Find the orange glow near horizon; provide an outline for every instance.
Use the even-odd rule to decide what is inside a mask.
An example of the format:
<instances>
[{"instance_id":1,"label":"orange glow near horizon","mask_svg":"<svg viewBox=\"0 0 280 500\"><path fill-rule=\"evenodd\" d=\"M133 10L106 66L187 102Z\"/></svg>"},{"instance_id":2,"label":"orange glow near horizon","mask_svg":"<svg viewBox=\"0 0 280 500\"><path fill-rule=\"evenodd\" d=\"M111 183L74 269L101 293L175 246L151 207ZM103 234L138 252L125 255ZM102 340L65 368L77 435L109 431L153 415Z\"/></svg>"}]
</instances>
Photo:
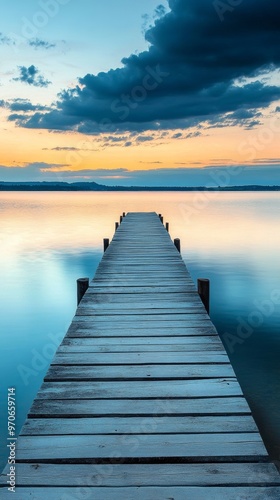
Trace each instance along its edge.
<instances>
[{"instance_id":1,"label":"orange glow near horizon","mask_svg":"<svg viewBox=\"0 0 280 500\"><path fill-rule=\"evenodd\" d=\"M82 170L112 169L145 170L164 168L178 168L182 167L197 168L209 165L258 164L258 160L278 158L278 137L280 129L279 120L266 118L265 127L249 130L245 130L239 127L230 127L204 130L201 136L184 139L175 139L171 137L177 131L169 131L167 138L155 138L154 140L125 147L122 142L105 146L101 143L107 136L86 136L73 132L50 132L46 130L17 128L13 123L6 123L2 125L0 146L1 150L0 165L11 167L16 166L23 166L33 163L45 163L55 166L48 171L68 170L75 172Z\"/></svg>"}]
</instances>

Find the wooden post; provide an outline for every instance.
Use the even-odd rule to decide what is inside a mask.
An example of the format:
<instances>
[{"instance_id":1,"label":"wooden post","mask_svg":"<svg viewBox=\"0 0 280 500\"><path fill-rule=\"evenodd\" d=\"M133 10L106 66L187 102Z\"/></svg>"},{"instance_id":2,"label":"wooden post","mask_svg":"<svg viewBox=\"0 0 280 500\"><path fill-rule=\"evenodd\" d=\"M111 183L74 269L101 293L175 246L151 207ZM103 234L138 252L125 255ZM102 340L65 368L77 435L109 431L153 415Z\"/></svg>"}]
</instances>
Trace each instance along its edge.
<instances>
[{"instance_id":1,"label":"wooden post","mask_svg":"<svg viewBox=\"0 0 280 500\"><path fill-rule=\"evenodd\" d=\"M117 221L115 224L115 230L117 230L119 226L119 224Z\"/></svg>"},{"instance_id":2,"label":"wooden post","mask_svg":"<svg viewBox=\"0 0 280 500\"><path fill-rule=\"evenodd\" d=\"M104 239L103 242L104 247L104 251L105 253L108 247L109 247L110 241L109 239Z\"/></svg>"},{"instance_id":3,"label":"wooden post","mask_svg":"<svg viewBox=\"0 0 280 500\"><path fill-rule=\"evenodd\" d=\"M166 225L166 229L168 233L169 231L169 224L167 221Z\"/></svg>"},{"instance_id":4,"label":"wooden post","mask_svg":"<svg viewBox=\"0 0 280 500\"><path fill-rule=\"evenodd\" d=\"M126 215L126 213L124 211L122 217L123 215L123 219Z\"/></svg>"},{"instance_id":5,"label":"wooden post","mask_svg":"<svg viewBox=\"0 0 280 500\"><path fill-rule=\"evenodd\" d=\"M162 214L158 214L159 218L161 218Z\"/></svg>"},{"instance_id":6,"label":"wooden post","mask_svg":"<svg viewBox=\"0 0 280 500\"><path fill-rule=\"evenodd\" d=\"M120 224L121 224L123 220L123 216L120 216Z\"/></svg>"},{"instance_id":7,"label":"wooden post","mask_svg":"<svg viewBox=\"0 0 280 500\"><path fill-rule=\"evenodd\" d=\"M210 280L208 279L199 279L197 280L198 288L198 293L207 312L209 315L210 309Z\"/></svg>"},{"instance_id":8,"label":"wooden post","mask_svg":"<svg viewBox=\"0 0 280 500\"><path fill-rule=\"evenodd\" d=\"M177 238L174 240L174 244L177 249L180 254L181 252L181 243L179 238Z\"/></svg>"},{"instance_id":9,"label":"wooden post","mask_svg":"<svg viewBox=\"0 0 280 500\"><path fill-rule=\"evenodd\" d=\"M163 220L164 220L162 215L160 218L160 219L163 225Z\"/></svg>"},{"instance_id":10,"label":"wooden post","mask_svg":"<svg viewBox=\"0 0 280 500\"><path fill-rule=\"evenodd\" d=\"M78 306L81 301L89 286L89 278L81 278L77 280L77 304Z\"/></svg>"}]
</instances>

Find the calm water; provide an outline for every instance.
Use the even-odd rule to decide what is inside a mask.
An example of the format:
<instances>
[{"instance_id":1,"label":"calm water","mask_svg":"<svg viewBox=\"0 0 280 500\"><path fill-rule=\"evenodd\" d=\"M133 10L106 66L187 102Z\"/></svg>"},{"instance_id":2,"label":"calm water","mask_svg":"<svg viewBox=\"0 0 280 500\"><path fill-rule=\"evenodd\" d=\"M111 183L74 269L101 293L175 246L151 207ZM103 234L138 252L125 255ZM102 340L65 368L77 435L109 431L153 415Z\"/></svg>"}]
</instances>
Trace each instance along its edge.
<instances>
[{"instance_id":1,"label":"calm water","mask_svg":"<svg viewBox=\"0 0 280 500\"><path fill-rule=\"evenodd\" d=\"M278 225L280 214L280 196L276 193L1 193L0 204L1 249L0 272L1 285L0 291L1 433L1 470L4 465L7 440L7 387L15 386L17 394L17 431L19 431L58 344L63 337L75 311L76 301L76 279L85 276L92 277L101 258L103 237L112 237L115 222L123 211L160 211L170 223L171 236L181 238L183 256L194 280L198 277L209 277L211 281L211 316L226 346L244 392L247 397L270 453L275 460L280 460L280 237Z\"/></svg>"}]
</instances>

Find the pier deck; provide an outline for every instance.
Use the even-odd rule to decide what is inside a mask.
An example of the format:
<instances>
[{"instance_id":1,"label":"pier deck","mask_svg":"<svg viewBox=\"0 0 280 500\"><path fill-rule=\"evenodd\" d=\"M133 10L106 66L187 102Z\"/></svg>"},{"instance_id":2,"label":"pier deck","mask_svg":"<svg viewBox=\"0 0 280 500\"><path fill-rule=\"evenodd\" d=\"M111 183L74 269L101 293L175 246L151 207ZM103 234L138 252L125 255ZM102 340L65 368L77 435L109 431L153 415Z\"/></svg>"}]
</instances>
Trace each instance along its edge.
<instances>
[{"instance_id":1,"label":"pier deck","mask_svg":"<svg viewBox=\"0 0 280 500\"><path fill-rule=\"evenodd\" d=\"M1 477L0 498L23 500L224 500L280 500L280 475L268 455L223 345L204 307L183 261L156 213L130 213L124 219L107 250L45 377L44 382L35 399L17 442L16 494L7 491L7 467Z\"/></svg>"}]
</instances>

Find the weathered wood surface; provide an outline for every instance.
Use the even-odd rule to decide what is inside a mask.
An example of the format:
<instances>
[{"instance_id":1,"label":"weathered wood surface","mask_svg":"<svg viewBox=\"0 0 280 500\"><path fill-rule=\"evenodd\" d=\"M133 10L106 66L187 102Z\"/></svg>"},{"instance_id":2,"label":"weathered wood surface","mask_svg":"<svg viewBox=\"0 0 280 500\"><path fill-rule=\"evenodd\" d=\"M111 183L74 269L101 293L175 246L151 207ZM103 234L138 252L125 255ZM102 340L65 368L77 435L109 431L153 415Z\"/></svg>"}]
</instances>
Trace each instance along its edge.
<instances>
[{"instance_id":1,"label":"weathered wood surface","mask_svg":"<svg viewBox=\"0 0 280 500\"><path fill-rule=\"evenodd\" d=\"M17 500L78 500L82 498L107 500L280 500L280 477L274 465L270 463L266 450L221 341L203 306L181 256L172 242L168 233L155 213L131 213L124 218L107 250L45 377L44 382L34 401L17 443L17 488L15 494L7 491L7 468L0 477L0 497L4 500L12 496Z\"/></svg>"},{"instance_id":2,"label":"weathered wood surface","mask_svg":"<svg viewBox=\"0 0 280 500\"><path fill-rule=\"evenodd\" d=\"M19 440L17 448L17 457L18 461L38 462L56 460L60 462L65 460L74 461L83 461L87 460L94 463L103 459L109 462L116 457L121 458L123 463L133 459L141 460L149 458L156 461L161 461L165 459L175 459L179 457L185 460L192 459L199 462L207 462L221 459L234 461L243 460L241 461L259 462L267 459L267 454L259 433L238 433L198 434L172 434L150 434L149 436L141 434L125 435L105 435L23 436Z\"/></svg>"},{"instance_id":3,"label":"weathered wood surface","mask_svg":"<svg viewBox=\"0 0 280 500\"><path fill-rule=\"evenodd\" d=\"M13 496L14 500L44 500L48 499L57 500L79 500L83 498L88 498L91 500L279 500L279 486L274 487L270 487L269 484L265 488L262 483L258 486L224 486L212 487L212 485L204 487L180 486L163 487L159 486L149 487L104 487L92 486L87 484L77 487L76 484L69 487L35 487L18 488ZM1 494L1 500L11 500L11 494L6 488ZM85 481L90 481L91 476L88 476Z\"/></svg>"},{"instance_id":4,"label":"weathered wood surface","mask_svg":"<svg viewBox=\"0 0 280 500\"><path fill-rule=\"evenodd\" d=\"M58 399L114 399L125 398L129 399L180 398L184 398L207 397L210 393L213 397L236 396L242 396L242 391L236 379L222 379L189 380L157 381L133 381L111 382L75 382L44 382L41 388L37 394L37 399L51 400Z\"/></svg>"},{"instance_id":5,"label":"weathered wood surface","mask_svg":"<svg viewBox=\"0 0 280 500\"><path fill-rule=\"evenodd\" d=\"M189 352L180 353L174 352L163 353L156 352L148 353L150 352L130 353L125 352L113 353L57 353L53 361L53 364L58 365L113 365L139 364L143 365L152 363L164 365L165 364L176 364L184 363L188 364L211 363L228 363L228 358L225 352L221 352L213 351L204 353L197 352L196 354Z\"/></svg>"},{"instance_id":6,"label":"weathered wood surface","mask_svg":"<svg viewBox=\"0 0 280 500\"><path fill-rule=\"evenodd\" d=\"M234 416L218 416L216 415L212 417L206 416L201 417L183 416L178 417L174 416L156 416L152 419L146 420L140 417L114 417L70 419L57 418L45 419L27 419L21 431L21 435L49 435L110 434L133 434L140 433L144 434L189 433L210 433L257 432L257 427L251 415L240 415L238 419Z\"/></svg>"},{"instance_id":7,"label":"weathered wood surface","mask_svg":"<svg viewBox=\"0 0 280 500\"><path fill-rule=\"evenodd\" d=\"M177 364L164 365L164 371L162 365L126 365L120 366L116 365L110 366L88 366L76 365L74 371L72 366L58 365L52 365L48 371L44 381L75 381L84 380L95 381L108 380L117 381L122 380L126 381L135 380L165 380L180 379L184 380L191 379L202 379L226 377L235 377L234 372L230 364L224 364L220 365L216 364L211 365L195 364L197 365Z\"/></svg>"},{"instance_id":8,"label":"weathered wood surface","mask_svg":"<svg viewBox=\"0 0 280 500\"><path fill-rule=\"evenodd\" d=\"M88 481L87 485L108 487L165 486L214 486L218 484L222 486L229 484L236 485L241 484L246 485L250 482L255 485L267 482L272 486L279 485L279 475L276 470L271 464L263 463L244 464L232 463L217 463L207 464L154 464L151 472L151 464L121 464L61 464L57 465L43 464L38 465L37 474L34 478L34 485L57 486L62 483L66 486L84 486L85 477ZM34 475L32 464L23 463L18 465L18 486L28 486Z\"/></svg>"},{"instance_id":9,"label":"weathered wood surface","mask_svg":"<svg viewBox=\"0 0 280 500\"><path fill-rule=\"evenodd\" d=\"M249 407L244 397L210 397L209 394L207 398L175 399L166 398L156 399L90 399L85 400L81 399L64 400L50 399L35 399L29 414L30 418L52 418L60 417L71 418L75 416L83 417L122 416L138 416L147 417L152 419L161 415L180 416L200 416L207 415L211 416L226 415L237 416L242 415L251 414Z\"/></svg>"}]
</instances>

